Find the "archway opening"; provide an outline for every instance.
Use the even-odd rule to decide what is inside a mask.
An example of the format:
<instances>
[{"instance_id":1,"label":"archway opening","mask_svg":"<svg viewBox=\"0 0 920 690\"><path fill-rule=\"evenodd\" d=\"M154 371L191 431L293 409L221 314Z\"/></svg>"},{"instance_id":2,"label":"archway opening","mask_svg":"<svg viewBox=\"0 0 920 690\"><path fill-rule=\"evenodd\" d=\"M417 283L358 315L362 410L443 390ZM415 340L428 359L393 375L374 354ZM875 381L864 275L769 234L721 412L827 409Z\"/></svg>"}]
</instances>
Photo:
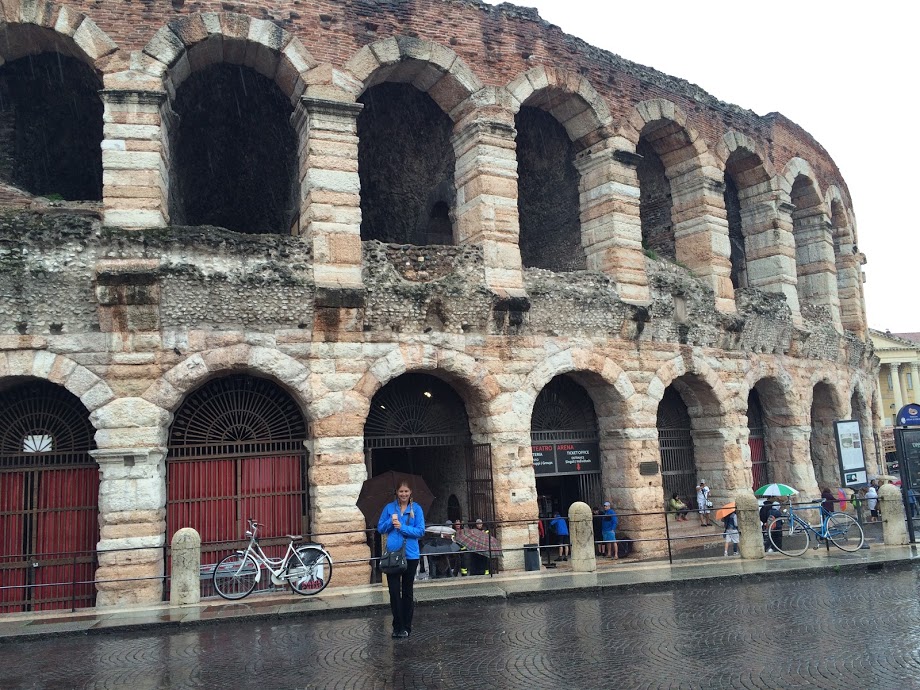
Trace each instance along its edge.
<instances>
[{"instance_id":1,"label":"archway opening","mask_svg":"<svg viewBox=\"0 0 920 690\"><path fill-rule=\"evenodd\" d=\"M729 234L731 273L730 278L734 289L748 287L745 242L742 226L741 205L738 188L732 176L726 172L725 179L725 186L723 197L726 210Z\"/></svg>"},{"instance_id":2,"label":"archway opening","mask_svg":"<svg viewBox=\"0 0 920 690\"><path fill-rule=\"evenodd\" d=\"M102 200L102 171L103 107L99 94L103 84L97 74L85 62L54 52L23 57L0 65L0 179L29 193L54 199L96 201Z\"/></svg>"},{"instance_id":3,"label":"archway opening","mask_svg":"<svg viewBox=\"0 0 920 690\"><path fill-rule=\"evenodd\" d=\"M289 100L273 82L249 67L220 63L194 72L178 88L173 108L177 116L170 138L172 154L170 196L170 213L173 225L213 225L248 234L292 234L299 212L298 139L290 120L293 110Z\"/></svg>"},{"instance_id":4,"label":"archway opening","mask_svg":"<svg viewBox=\"0 0 920 690\"><path fill-rule=\"evenodd\" d=\"M836 403L836 396L831 386L824 382L820 382L814 386L811 410L811 428L810 447L812 463L817 483L819 488L827 487L831 488L842 486L840 476L834 436L834 423L838 418L838 407Z\"/></svg>"},{"instance_id":5,"label":"archway opening","mask_svg":"<svg viewBox=\"0 0 920 690\"><path fill-rule=\"evenodd\" d=\"M431 243L454 244L451 218L456 196L454 182L455 156L451 141L452 121L429 95L406 83L383 83L367 89L358 101L365 106L358 117L358 162L361 191L361 239L403 244L423 245Z\"/></svg>"},{"instance_id":6,"label":"archway opening","mask_svg":"<svg viewBox=\"0 0 920 690\"><path fill-rule=\"evenodd\" d=\"M666 174L665 166L654 147L646 137L641 136L636 151L641 158L637 165L637 174L640 191L640 214L642 245L644 249L672 261L676 259L676 250L672 216L672 198L670 182Z\"/></svg>"},{"instance_id":7,"label":"archway opening","mask_svg":"<svg viewBox=\"0 0 920 690\"><path fill-rule=\"evenodd\" d=\"M368 477L375 477L389 471L412 475L425 483L435 498L425 512L426 524L437 524L460 518L466 523L481 518L489 527L494 523L495 515L490 447L486 445L473 445L465 402L449 383L429 373L413 372L401 375L381 388L372 399L364 430L364 440ZM379 555L381 546L377 530L370 530L368 540L373 555ZM368 519L368 527L376 527L377 515Z\"/></svg>"},{"instance_id":8,"label":"archway opening","mask_svg":"<svg viewBox=\"0 0 920 690\"><path fill-rule=\"evenodd\" d=\"M249 517L264 525L260 529L261 544L268 554L282 555L287 543L284 534L309 534L308 456L303 444L308 436L306 422L296 401L282 388L269 380L245 374L233 374L210 380L189 394L177 411L170 429L166 464L167 506L167 541L179 528L192 527L202 536L202 564L214 564L232 550L243 536Z\"/></svg>"},{"instance_id":9,"label":"archway opening","mask_svg":"<svg viewBox=\"0 0 920 690\"><path fill-rule=\"evenodd\" d=\"M531 419L531 440L540 518L552 517L557 510L564 516L573 502L582 501L592 506L599 506L604 498L601 471L602 465L599 446L599 426L593 402L585 388L567 375L560 375L553 378L541 391L534 404Z\"/></svg>"},{"instance_id":10,"label":"archway opening","mask_svg":"<svg viewBox=\"0 0 920 690\"><path fill-rule=\"evenodd\" d=\"M766 444L766 423L759 393L755 388L750 391L748 398L747 413L746 412L749 435L748 439L752 466L752 488L754 489L772 482L772 476Z\"/></svg>"},{"instance_id":11,"label":"archway opening","mask_svg":"<svg viewBox=\"0 0 920 690\"><path fill-rule=\"evenodd\" d=\"M674 493L689 506L696 507L697 469L695 455L691 419L687 405L673 384L667 387L658 406L656 423L658 434L662 479L663 497L666 502Z\"/></svg>"},{"instance_id":12,"label":"archway opening","mask_svg":"<svg viewBox=\"0 0 920 690\"><path fill-rule=\"evenodd\" d=\"M523 106L515 117L518 170L518 207L520 231L519 242L523 266L562 272L586 269L586 259L581 240L579 196L579 174L575 167L575 146L564 128L553 115L538 107Z\"/></svg>"},{"instance_id":13,"label":"archway opening","mask_svg":"<svg viewBox=\"0 0 920 690\"><path fill-rule=\"evenodd\" d=\"M47 381L30 380L13 383L0 392L0 540L3 557L3 584L11 588L0 590L0 613L94 606L95 600L96 545L99 539L98 508L99 470L89 452L95 448L93 427L89 420L89 414L78 398L63 388Z\"/></svg>"}]
</instances>

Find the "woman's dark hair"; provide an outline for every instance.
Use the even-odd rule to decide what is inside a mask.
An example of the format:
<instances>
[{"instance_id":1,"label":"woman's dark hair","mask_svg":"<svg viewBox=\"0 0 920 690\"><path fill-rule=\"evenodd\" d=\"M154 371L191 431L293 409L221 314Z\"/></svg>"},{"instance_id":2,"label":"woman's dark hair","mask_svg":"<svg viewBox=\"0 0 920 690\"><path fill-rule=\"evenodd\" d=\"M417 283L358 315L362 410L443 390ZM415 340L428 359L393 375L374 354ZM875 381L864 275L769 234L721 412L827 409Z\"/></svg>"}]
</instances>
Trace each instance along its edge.
<instances>
[{"instance_id":1,"label":"woman's dark hair","mask_svg":"<svg viewBox=\"0 0 920 690\"><path fill-rule=\"evenodd\" d=\"M673 493L672 494L672 499L676 499L678 498L678 494L679 493L675 492Z\"/></svg>"}]
</instances>

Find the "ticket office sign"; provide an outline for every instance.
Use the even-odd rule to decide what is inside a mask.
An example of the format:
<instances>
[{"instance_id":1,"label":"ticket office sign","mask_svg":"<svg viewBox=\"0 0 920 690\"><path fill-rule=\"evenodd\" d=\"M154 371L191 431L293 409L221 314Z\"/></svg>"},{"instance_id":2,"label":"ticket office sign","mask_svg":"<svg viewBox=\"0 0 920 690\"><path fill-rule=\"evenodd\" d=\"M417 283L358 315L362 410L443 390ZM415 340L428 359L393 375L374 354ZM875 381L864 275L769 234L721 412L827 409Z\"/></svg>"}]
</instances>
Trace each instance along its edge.
<instances>
[{"instance_id":1,"label":"ticket office sign","mask_svg":"<svg viewBox=\"0 0 920 690\"><path fill-rule=\"evenodd\" d=\"M600 472L599 445L594 443L559 442L532 445L532 450L535 474L539 476L594 473Z\"/></svg>"}]
</instances>

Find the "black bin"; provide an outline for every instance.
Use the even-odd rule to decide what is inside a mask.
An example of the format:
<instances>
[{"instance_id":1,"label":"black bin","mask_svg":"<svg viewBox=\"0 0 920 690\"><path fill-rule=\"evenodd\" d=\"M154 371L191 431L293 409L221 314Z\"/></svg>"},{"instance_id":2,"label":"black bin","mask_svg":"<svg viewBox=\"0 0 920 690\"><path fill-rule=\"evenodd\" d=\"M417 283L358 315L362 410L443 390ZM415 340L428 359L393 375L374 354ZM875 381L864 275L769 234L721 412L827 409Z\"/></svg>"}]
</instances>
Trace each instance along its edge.
<instances>
[{"instance_id":1,"label":"black bin","mask_svg":"<svg viewBox=\"0 0 920 690\"><path fill-rule=\"evenodd\" d=\"M541 567L540 557L538 544L524 544L525 571L539 571Z\"/></svg>"}]
</instances>

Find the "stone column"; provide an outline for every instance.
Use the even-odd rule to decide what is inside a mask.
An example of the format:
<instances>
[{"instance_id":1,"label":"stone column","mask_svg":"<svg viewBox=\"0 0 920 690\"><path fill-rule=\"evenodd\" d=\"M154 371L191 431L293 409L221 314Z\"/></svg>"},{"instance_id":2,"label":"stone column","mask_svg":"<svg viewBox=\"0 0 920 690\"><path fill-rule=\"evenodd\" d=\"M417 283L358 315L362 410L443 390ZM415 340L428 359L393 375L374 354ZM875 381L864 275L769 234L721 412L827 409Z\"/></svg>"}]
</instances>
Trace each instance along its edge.
<instances>
[{"instance_id":1,"label":"stone column","mask_svg":"<svg viewBox=\"0 0 920 690\"><path fill-rule=\"evenodd\" d=\"M166 449L162 447L125 447L100 449L90 452L99 464L101 477L99 492L100 541L97 546L99 567L96 572L97 588L97 606L121 606L158 603L162 601L164 565L166 487L165 482L165 465Z\"/></svg>"},{"instance_id":2,"label":"stone column","mask_svg":"<svg viewBox=\"0 0 920 690\"><path fill-rule=\"evenodd\" d=\"M588 149L577 156L575 163L579 171L580 213L583 246L585 250L588 270L603 272L612 279L618 294L623 301L644 306L651 302L647 278L645 257L642 248L641 225L639 210L639 186L635 167L640 156L626 150L617 150L611 140L607 146Z\"/></svg>"},{"instance_id":3,"label":"stone column","mask_svg":"<svg viewBox=\"0 0 920 690\"><path fill-rule=\"evenodd\" d=\"M900 375L900 363L889 363L888 366L892 381L892 386L895 404L895 409L894 414L896 415L904 405L904 397L902 391Z\"/></svg>"},{"instance_id":4,"label":"stone column","mask_svg":"<svg viewBox=\"0 0 920 690\"><path fill-rule=\"evenodd\" d=\"M723 312L736 311L731 276L730 247L726 214L724 203L724 182L716 168L695 168L687 172L678 174L670 179L673 203L672 208L676 257L714 290L716 310Z\"/></svg>"},{"instance_id":5,"label":"stone column","mask_svg":"<svg viewBox=\"0 0 920 690\"><path fill-rule=\"evenodd\" d=\"M357 118L363 104L304 97L291 119L299 139L301 216L299 224L301 234L312 244L314 277L320 303L325 292L332 293L333 306L340 306L343 301L342 293L349 295L345 306L357 300L363 305L360 192L358 157Z\"/></svg>"},{"instance_id":6,"label":"stone column","mask_svg":"<svg viewBox=\"0 0 920 690\"><path fill-rule=\"evenodd\" d=\"M744 231L748 281L750 287L785 295L795 325L802 325L798 295L794 239L792 233L791 213L794 207L781 201L772 181L768 181L739 190L739 199L741 206L742 227Z\"/></svg>"},{"instance_id":7,"label":"stone column","mask_svg":"<svg viewBox=\"0 0 920 690\"><path fill-rule=\"evenodd\" d=\"M524 568L523 545L540 542L536 520L538 513L535 478L532 462L531 443L529 431L508 431L508 432L474 436L473 443L490 443L492 463L493 492L495 499L496 519L501 526L499 536L503 551L502 563L504 570L519 570Z\"/></svg>"},{"instance_id":8,"label":"stone column","mask_svg":"<svg viewBox=\"0 0 920 690\"><path fill-rule=\"evenodd\" d=\"M807 421L799 419L798 425L792 422L784 425L769 448L769 460L773 469L773 475L777 482L789 484L806 495L818 496L817 480L811 458L810 442L811 428ZM773 440L773 430L768 427L768 433Z\"/></svg>"},{"instance_id":9,"label":"stone column","mask_svg":"<svg viewBox=\"0 0 920 690\"><path fill-rule=\"evenodd\" d=\"M918 386L920 386L920 365L916 362L909 363L912 377L912 384L913 388L909 394L909 402L913 403L918 401L920 399L920 395L918 395Z\"/></svg>"},{"instance_id":10,"label":"stone column","mask_svg":"<svg viewBox=\"0 0 920 690\"><path fill-rule=\"evenodd\" d=\"M830 226L826 214L817 207L793 211L799 297L800 301L825 306L829 310L832 323L837 330L842 330L834 253Z\"/></svg>"},{"instance_id":11,"label":"stone column","mask_svg":"<svg viewBox=\"0 0 920 690\"><path fill-rule=\"evenodd\" d=\"M666 515L641 515L664 511L665 506L662 485L657 427L615 428L622 420L612 419L598 420L601 427L600 451L604 500L610 500L619 517L618 529L628 533L634 539L662 539ZM634 543L636 552L645 555L654 555L666 552L665 542L647 541L638 541ZM638 513L635 515L622 515L625 513Z\"/></svg>"},{"instance_id":12,"label":"stone column","mask_svg":"<svg viewBox=\"0 0 920 690\"><path fill-rule=\"evenodd\" d=\"M519 244L519 230L516 150L514 116L510 111L498 107L472 110L455 123L452 138L456 161L455 182L457 192L455 216L455 235L457 244L479 244L483 247L486 285L500 297L524 297L522 266Z\"/></svg>"},{"instance_id":13,"label":"stone column","mask_svg":"<svg viewBox=\"0 0 920 690\"><path fill-rule=\"evenodd\" d=\"M758 502L755 496L749 491L738 491L735 497L736 509L740 534L739 539L739 549L742 559L764 559L764 547L759 512Z\"/></svg>"},{"instance_id":14,"label":"stone column","mask_svg":"<svg viewBox=\"0 0 920 690\"><path fill-rule=\"evenodd\" d=\"M368 562L370 556L364 516L356 506L361 487L367 476L363 445L363 436L332 436L343 423L338 415L317 421L312 425L314 434L309 472L310 510L310 532L315 540L324 544L331 554L335 565L334 586L367 584L370 574ZM376 528L376 519L372 519L371 526Z\"/></svg>"},{"instance_id":15,"label":"stone column","mask_svg":"<svg viewBox=\"0 0 920 690\"><path fill-rule=\"evenodd\" d=\"M860 287L862 278L860 267L860 256L853 253L853 245L849 243L840 245L836 259L837 284L842 326L847 330L863 337L866 332L866 328L862 305L862 299Z\"/></svg>"},{"instance_id":16,"label":"stone column","mask_svg":"<svg viewBox=\"0 0 920 690\"><path fill-rule=\"evenodd\" d=\"M168 199L169 150L162 114L166 98L164 92L107 89L102 92L104 125L102 147L104 224L128 228L165 227L169 222Z\"/></svg>"}]
</instances>

